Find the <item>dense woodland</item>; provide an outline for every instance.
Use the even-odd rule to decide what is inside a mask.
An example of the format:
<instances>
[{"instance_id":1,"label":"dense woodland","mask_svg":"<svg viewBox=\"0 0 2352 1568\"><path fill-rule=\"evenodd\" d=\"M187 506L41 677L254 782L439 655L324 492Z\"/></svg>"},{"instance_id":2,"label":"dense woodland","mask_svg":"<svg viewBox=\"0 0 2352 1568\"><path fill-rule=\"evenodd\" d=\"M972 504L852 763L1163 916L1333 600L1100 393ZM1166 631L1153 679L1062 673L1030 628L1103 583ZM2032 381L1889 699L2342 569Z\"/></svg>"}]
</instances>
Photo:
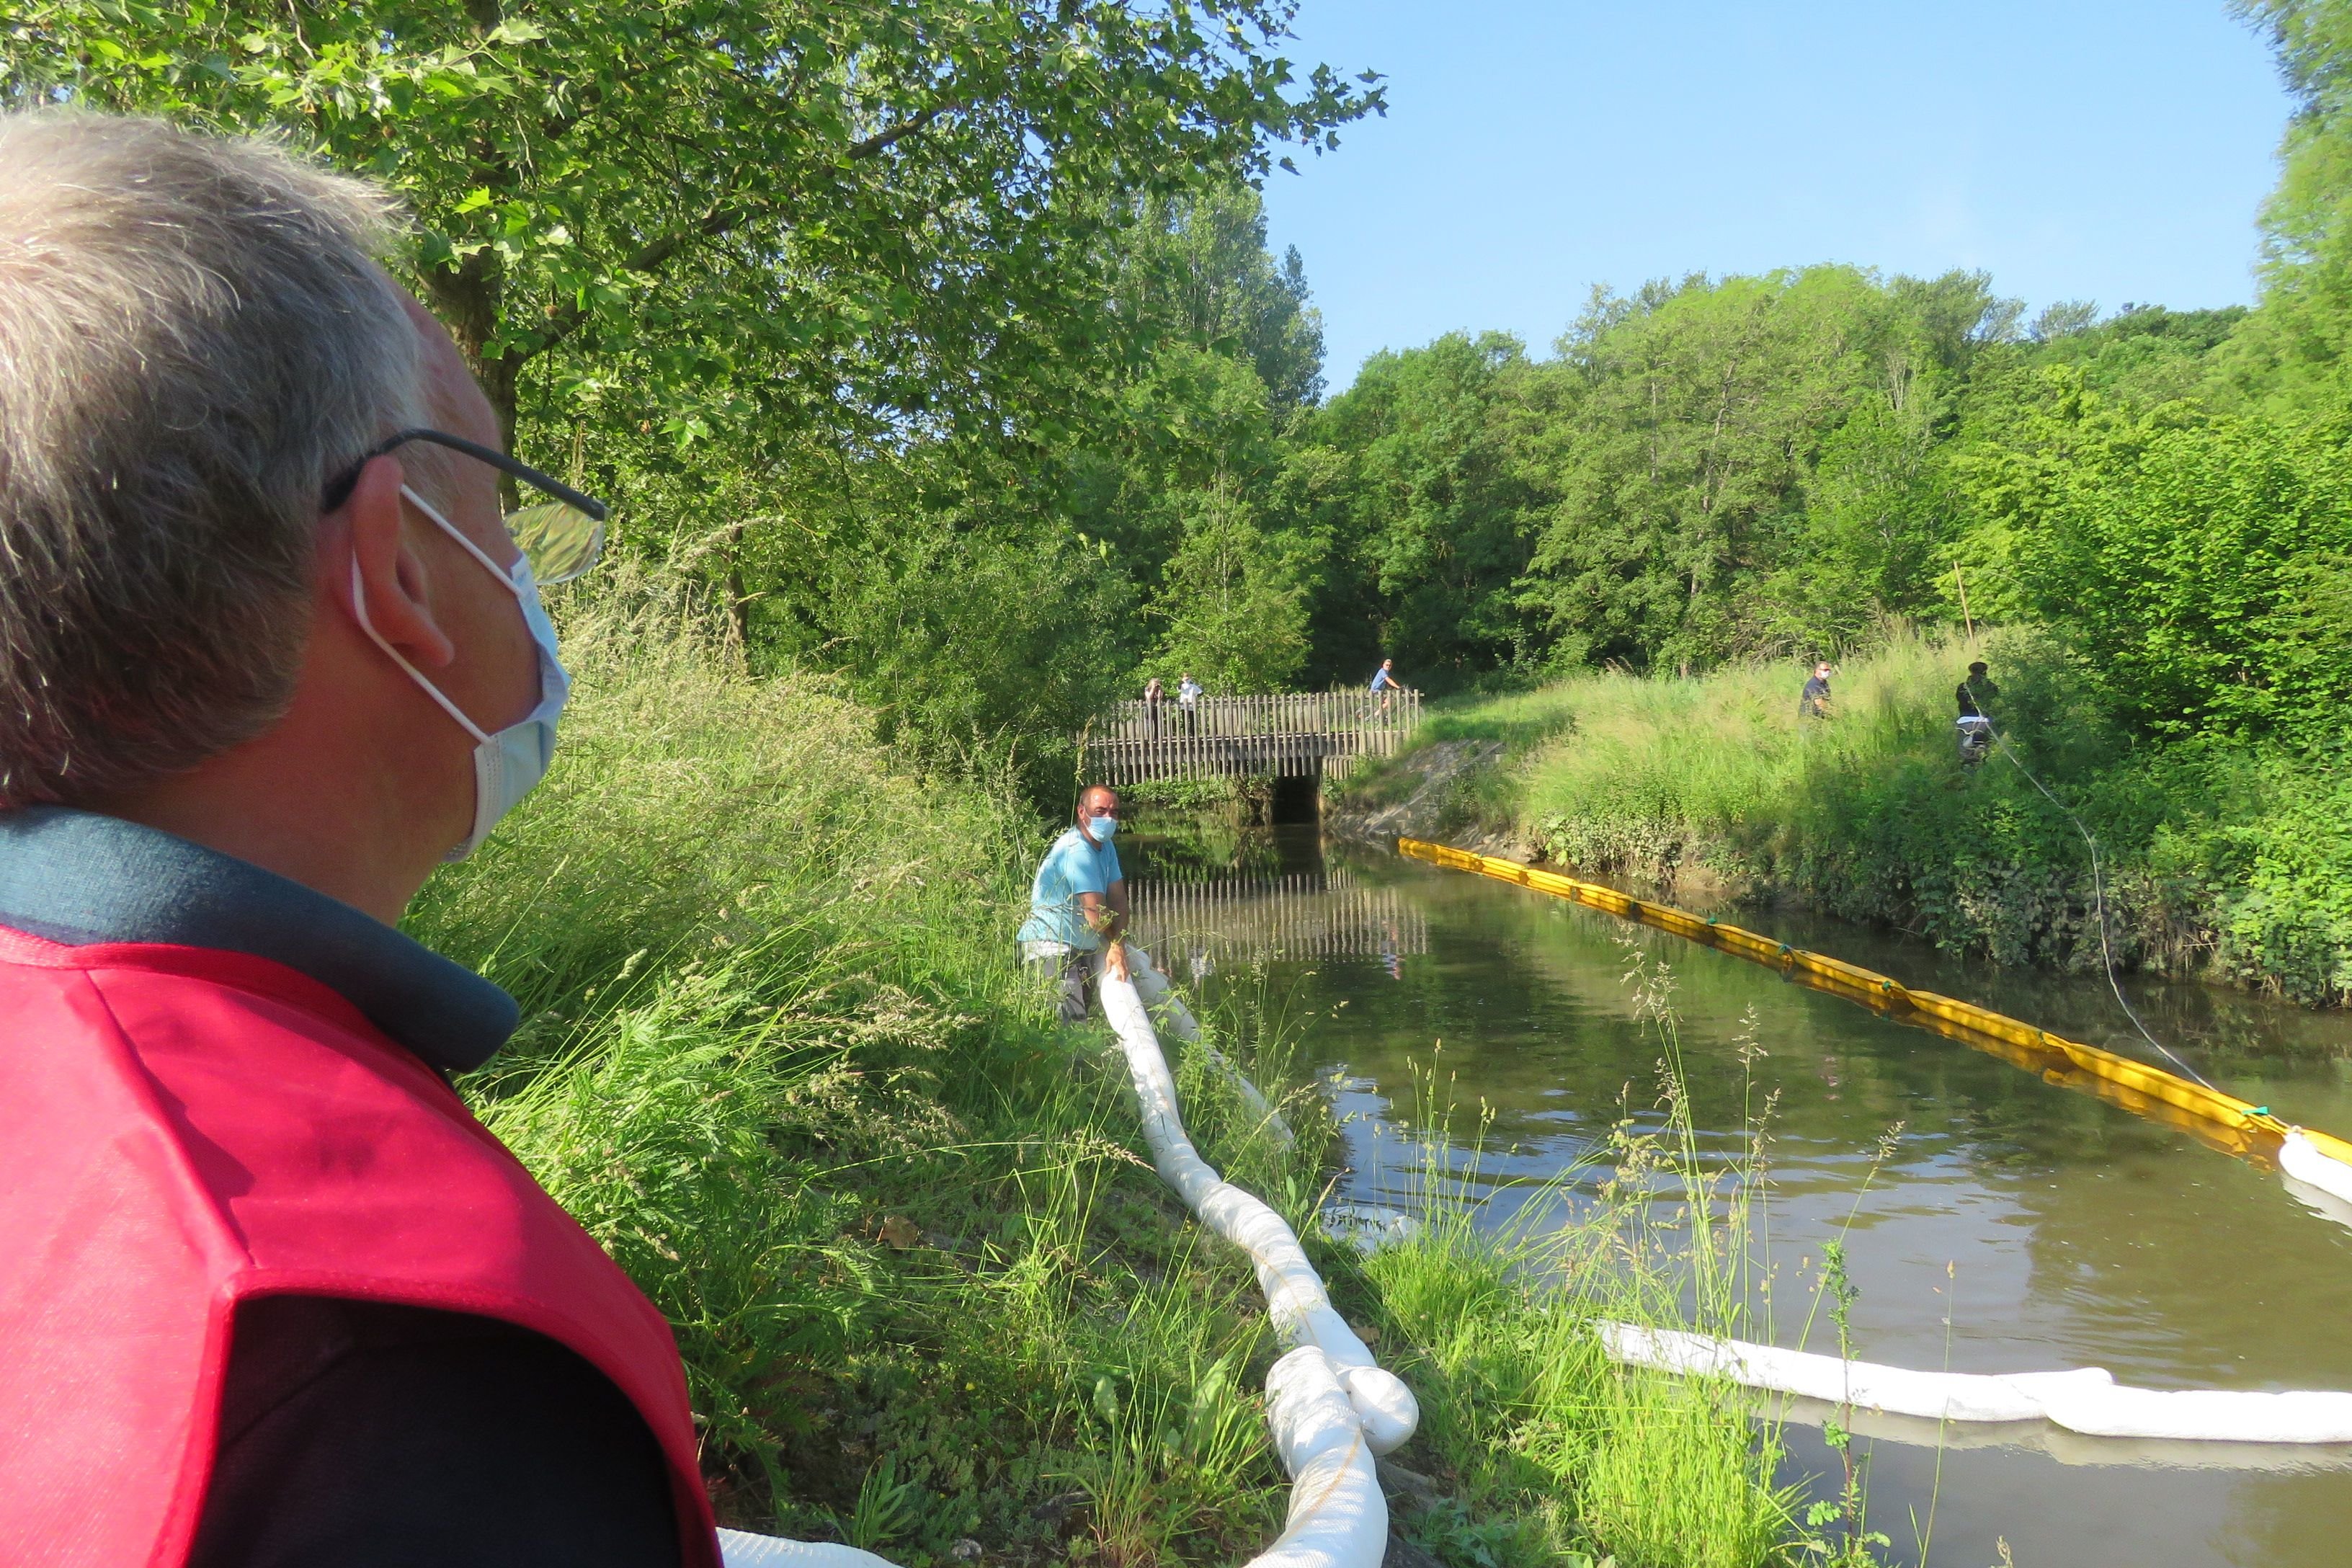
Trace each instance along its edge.
<instances>
[{"instance_id":1,"label":"dense woodland","mask_svg":"<svg viewBox=\"0 0 2352 1568\"><path fill-rule=\"evenodd\" d=\"M1303 259L1269 255L1257 187L1382 105L1378 79L1285 62L1286 0L1222 0L1185 7L1009 0L383 5L29 3L0 24L0 100L77 101L277 132L393 184L416 214L409 277L460 335L528 457L616 497L626 546L702 584L754 668L832 672L935 757L1010 756L1040 784L1085 719L1155 671L1237 691L1358 680L1384 654L1432 691L1519 684L1596 666L1680 674L1750 658L1852 651L1900 626L1977 621L2046 627L2118 721L2150 738L2197 731L2333 746L2352 686L2352 3L2236 0L2273 41L2297 103L2260 237L2263 297L2254 310L2059 303L2032 315L1980 273L1916 279L1831 265L1598 289L1545 357L1507 335L1457 335L1376 357L1331 397Z\"/></svg>"}]
</instances>

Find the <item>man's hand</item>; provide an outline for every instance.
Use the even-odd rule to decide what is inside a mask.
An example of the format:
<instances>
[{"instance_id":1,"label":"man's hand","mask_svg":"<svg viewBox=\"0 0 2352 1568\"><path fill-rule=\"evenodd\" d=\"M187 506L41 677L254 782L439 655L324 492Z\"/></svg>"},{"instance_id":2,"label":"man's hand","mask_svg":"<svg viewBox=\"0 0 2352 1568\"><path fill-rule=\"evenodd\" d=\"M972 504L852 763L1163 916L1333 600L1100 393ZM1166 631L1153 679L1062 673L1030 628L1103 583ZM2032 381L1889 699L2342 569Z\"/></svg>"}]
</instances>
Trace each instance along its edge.
<instances>
[{"instance_id":1,"label":"man's hand","mask_svg":"<svg viewBox=\"0 0 2352 1568\"><path fill-rule=\"evenodd\" d=\"M1109 977L1124 982L1130 981L1130 976L1127 951L1123 942L1113 942L1105 949L1105 971Z\"/></svg>"}]
</instances>

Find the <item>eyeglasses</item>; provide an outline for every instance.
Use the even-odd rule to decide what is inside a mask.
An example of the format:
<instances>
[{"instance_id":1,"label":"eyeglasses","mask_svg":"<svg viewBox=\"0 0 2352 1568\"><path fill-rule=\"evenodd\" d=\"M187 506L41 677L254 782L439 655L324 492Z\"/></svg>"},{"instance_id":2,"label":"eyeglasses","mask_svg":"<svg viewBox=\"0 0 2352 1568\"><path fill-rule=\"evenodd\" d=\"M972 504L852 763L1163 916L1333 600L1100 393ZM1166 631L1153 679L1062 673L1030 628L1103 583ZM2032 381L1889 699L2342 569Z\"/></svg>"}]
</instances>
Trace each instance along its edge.
<instances>
[{"instance_id":1,"label":"eyeglasses","mask_svg":"<svg viewBox=\"0 0 2352 1568\"><path fill-rule=\"evenodd\" d=\"M322 495L322 511L334 512L348 501L366 463L410 442L421 441L446 447L480 460L552 498L508 512L503 520L510 537L530 563L534 580L547 586L574 580L593 567L602 552L608 506L492 447L429 428L403 430L377 445L326 486Z\"/></svg>"}]
</instances>

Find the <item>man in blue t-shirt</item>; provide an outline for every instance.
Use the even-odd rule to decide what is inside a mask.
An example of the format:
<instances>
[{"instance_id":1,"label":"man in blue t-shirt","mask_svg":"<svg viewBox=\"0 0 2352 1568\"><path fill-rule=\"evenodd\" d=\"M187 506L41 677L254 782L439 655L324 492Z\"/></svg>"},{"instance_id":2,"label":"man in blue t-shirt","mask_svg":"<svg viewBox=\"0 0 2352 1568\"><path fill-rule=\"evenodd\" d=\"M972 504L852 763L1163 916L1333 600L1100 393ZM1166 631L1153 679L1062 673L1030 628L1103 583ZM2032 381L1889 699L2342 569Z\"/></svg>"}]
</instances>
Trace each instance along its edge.
<instances>
[{"instance_id":1,"label":"man in blue t-shirt","mask_svg":"<svg viewBox=\"0 0 2352 1568\"><path fill-rule=\"evenodd\" d=\"M1065 830L1049 848L1033 881L1031 913L1017 933L1024 962L1057 967L1061 993L1060 1016L1064 1022L1082 1022L1090 1008L1092 985L1091 955L1107 948L1104 966L1115 978L1127 979L1126 956L1120 943L1129 915L1128 893L1112 840L1118 828L1117 795L1108 786L1096 785L1082 792L1074 826Z\"/></svg>"}]
</instances>

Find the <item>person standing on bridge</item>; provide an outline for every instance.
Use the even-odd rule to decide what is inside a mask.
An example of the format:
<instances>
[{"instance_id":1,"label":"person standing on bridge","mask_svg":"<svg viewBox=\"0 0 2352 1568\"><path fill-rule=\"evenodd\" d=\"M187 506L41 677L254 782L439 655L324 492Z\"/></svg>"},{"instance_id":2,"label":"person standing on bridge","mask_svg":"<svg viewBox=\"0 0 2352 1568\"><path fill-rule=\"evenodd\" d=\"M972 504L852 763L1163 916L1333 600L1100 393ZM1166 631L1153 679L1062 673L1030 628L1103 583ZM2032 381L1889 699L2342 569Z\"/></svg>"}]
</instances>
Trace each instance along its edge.
<instances>
[{"instance_id":1,"label":"person standing on bridge","mask_svg":"<svg viewBox=\"0 0 2352 1568\"><path fill-rule=\"evenodd\" d=\"M1074 826L1064 830L1046 853L1034 879L1031 913L1016 933L1024 963L1055 969L1060 991L1059 1017L1066 1023L1079 1023L1087 1016L1093 999L1093 958L1102 952L1105 968L1115 978L1128 978L1125 951L1120 944L1130 917L1129 894L1112 840L1118 830L1117 794L1108 786L1095 785L1082 791Z\"/></svg>"},{"instance_id":2,"label":"person standing on bridge","mask_svg":"<svg viewBox=\"0 0 2352 1568\"><path fill-rule=\"evenodd\" d=\"M1162 710L1165 698L1165 687L1160 678L1155 675L1148 679L1142 697L1147 736L1156 740L1160 734Z\"/></svg>"},{"instance_id":3,"label":"person standing on bridge","mask_svg":"<svg viewBox=\"0 0 2352 1568\"><path fill-rule=\"evenodd\" d=\"M1186 670L1181 674L1178 690L1178 702L1186 734L1196 732L1199 700L1204 694L1204 688Z\"/></svg>"}]
</instances>

